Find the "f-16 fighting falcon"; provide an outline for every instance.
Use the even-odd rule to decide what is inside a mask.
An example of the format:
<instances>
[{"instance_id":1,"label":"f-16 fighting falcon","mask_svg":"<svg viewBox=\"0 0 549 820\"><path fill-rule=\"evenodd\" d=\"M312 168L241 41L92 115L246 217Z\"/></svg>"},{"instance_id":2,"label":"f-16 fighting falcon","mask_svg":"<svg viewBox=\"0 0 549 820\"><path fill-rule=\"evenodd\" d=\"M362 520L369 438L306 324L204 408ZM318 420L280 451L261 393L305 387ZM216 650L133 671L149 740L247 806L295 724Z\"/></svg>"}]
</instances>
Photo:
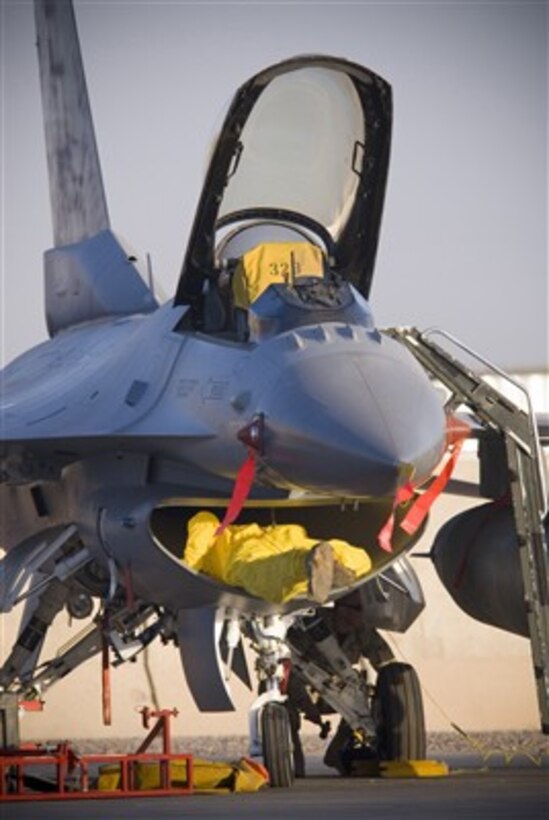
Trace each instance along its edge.
<instances>
[{"instance_id":1,"label":"f-16 fighting falcon","mask_svg":"<svg viewBox=\"0 0 549 820\"><path fill-rule=\"evenodd\" d=\"M451 588L468 542L482 540L485 563L455 594L470 615L531 638L543 730L548 731L546 493L536 425L531 413L513 405L449 353L445 335L376 327L370 296L389 162L392 114L391 88L383 78L363 66L330 56L299 56L268 67L244 83L235 94L213 148L175 294L160 305L137 256L111 230L72 3L35 0L35 14L54 237L44 257L45 303L49 340L14 360L2 374L0 463L2 519L0 609L21 608L20 631L0 670L1 702L42 696L53 683L96 654L105 667L131 659L156 638L177 644L189 688L201 711L231 710L230 672L251 684L242 642L249 639L256 653L260 692L250 719L251 753L263 756L274 786L288 786L294 777L286 696L286 670L346 723L373 754L386 759L425 757L425 732L420 685L414 669L386 654L379 664L379 629L406 631L424 606L422 590L406 555L422 533L430 506L448 483L464 437L479 438L486 506L453 520L439 534L432 554L443 581ZM288 572L277 537L302 553L300 580L292 594L262 595L241 575L227 574L229 535L250 527L262 548L247 549L248 572L284 587ZM333 627L332 608L340 600L354 601L360 613L363 652L371 645L374 683L359 675ZM40 655L51 622L64 609L86 625L65 651L46 661ZM316 545L337 543L358 553L361 571L344 573L328 547L306 556ZM195 548L201 520L208 524L208 542L193 565L189 527L191 520ZM216 550L219 573L201 571L209 549ZM319 595L315 573L328 572Z\"/></svg>"}]
</instances>

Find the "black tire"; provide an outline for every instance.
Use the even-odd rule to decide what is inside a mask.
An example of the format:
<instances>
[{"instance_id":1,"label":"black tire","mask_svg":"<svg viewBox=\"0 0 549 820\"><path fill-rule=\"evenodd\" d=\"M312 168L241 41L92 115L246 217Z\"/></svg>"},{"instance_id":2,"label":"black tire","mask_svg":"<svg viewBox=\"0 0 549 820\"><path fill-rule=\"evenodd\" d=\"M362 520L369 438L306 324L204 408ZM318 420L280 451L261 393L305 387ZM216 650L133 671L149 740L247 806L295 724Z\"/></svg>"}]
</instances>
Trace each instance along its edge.
<instances>
[{"instance_id":1,"label":"black tire","mask_svg":"<svg viewBox=\"0 0 549 820\"><path fill-rule=\"evenodd\" d=\"M374 703L374 713L376 724L378 755L381 760L413 760L424 759L426 754L426 736L422 695L418 676L413 667L405 663L393 662L379 668Z\"/></svg>"},{"instance_id":2,"label":"black tire","mask_svg":"<svg viewBox=\"0 0 549 820\"><path fill-rule=\"evenodd\" d=\"M264 763L269 773L271 787L284 787L292 786L294 779L289 716L284 705L276 702L266 703L261 718L261 726Z\"/></svg>"}]
</instances>

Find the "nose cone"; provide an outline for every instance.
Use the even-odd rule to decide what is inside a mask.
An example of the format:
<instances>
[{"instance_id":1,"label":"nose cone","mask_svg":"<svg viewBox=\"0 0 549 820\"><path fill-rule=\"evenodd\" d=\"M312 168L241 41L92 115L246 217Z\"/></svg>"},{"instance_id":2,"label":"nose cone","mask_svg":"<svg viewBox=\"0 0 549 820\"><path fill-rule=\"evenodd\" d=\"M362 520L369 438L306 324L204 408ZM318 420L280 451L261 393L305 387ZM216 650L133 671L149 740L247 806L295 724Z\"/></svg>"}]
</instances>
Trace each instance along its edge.
<instances>
[{"instance_id":1,"label":"nose cone","mask_svg":"<svg viewBox=\"0 0 549 820\"><path fill-rule=\"evenodd\" d=\"M411 354L395 341L382 336L365 335L353 345L335 335L315 347L306 346L289 363L265 399L265 414L268 433L266 453L266 462L291 485L312 491L354 497L381 497L391 495L410 478L417 484L428 477L441 456L445 437L445 418L439 399L428 379Z\"/></svg>"}]
</instances>

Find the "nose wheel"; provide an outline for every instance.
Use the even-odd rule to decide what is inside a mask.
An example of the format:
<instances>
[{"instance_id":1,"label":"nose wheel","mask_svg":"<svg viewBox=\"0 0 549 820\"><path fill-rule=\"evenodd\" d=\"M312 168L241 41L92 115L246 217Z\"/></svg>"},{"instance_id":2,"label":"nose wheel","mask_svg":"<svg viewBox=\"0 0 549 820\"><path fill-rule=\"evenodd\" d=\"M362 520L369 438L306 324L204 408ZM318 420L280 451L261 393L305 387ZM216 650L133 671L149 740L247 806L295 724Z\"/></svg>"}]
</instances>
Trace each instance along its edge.
<instances>
[{"instance_id":1,"label":"nose wheel","mask_svg":"<svg viewBox=\"0 0 549 820\"><path fill-rule=\"evenodd\" d=\"M264 763L269 773L271 787L288 787L293 784L294 778L293 746L292 742L290 717L286 705L286 697L281 691L283 676L283 660L288 657L288 647L285 640L289 622L278 614L265 617L252 619L249 624L253 637L252 647L257 653L256 670L258 674L260 694L252 706L250 713L250 756L262 755Z\"/></svg>"},{"instance_id":2,"label":"nose wheel","mask_svg":"<svg viewBox=\"0 0 549 820\"><path fill-rule=\"evenodd\" d=\"M270 777L270 786L275 787L289 787L293 784L294 778L293 760L289 716L285 704L274 702L268 702L263 709L261 719L261 727L263 747L263 758Z\"/></svg>"}]
</instances>

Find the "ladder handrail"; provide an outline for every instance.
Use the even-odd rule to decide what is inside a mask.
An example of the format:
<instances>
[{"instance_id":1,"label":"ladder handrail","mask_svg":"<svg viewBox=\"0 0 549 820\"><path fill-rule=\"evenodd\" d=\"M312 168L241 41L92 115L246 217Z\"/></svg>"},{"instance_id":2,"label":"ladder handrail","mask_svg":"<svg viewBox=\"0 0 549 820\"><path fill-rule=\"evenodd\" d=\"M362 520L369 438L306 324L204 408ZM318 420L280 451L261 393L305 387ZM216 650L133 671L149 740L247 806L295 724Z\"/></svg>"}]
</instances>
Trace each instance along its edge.
<instances>
[{"instance_id":1,"label":"ladder handrail","mask_svg":"<svg viewBox=\"0 0 549 820\"><path fill-rule=\"evenodd\" d=\"M453 344L484 365L495 374L499 376L519 391L525 399L531 435L535 440L535 445L537 453L537 463L540 467L539 472L541 483L542 495L543 515L548 513L548 493L546 475L543 469L543 456L537 426L535 422L535 415L530 395L526 387L492 362L468 346L452 334L438 327L432 327L422 332L422 337L426 340L433 336L439 335L448 340ZM491 389L499 393L501 392L489 384ZM485 382L484 374L477 374Z\"/></svg>"},{"instance_id":2,"label":"ladder handrail","mask_svg":"<svg viewBox=\"0 0 549 820\"><path fill-rule=\"evenodd\" d=\"M529 627L530 641L542 731L549 734L549 561L544 522L548 504L543 457L531 401L526 389L494 365L445 331L435 328L422 333L415 328L393 328L383 331L389 336L402 342L428 373L437 378L450 390L454 401L464 404L485 424L499 432L504 437L516 533L518 542L525 602ZM493 386L480 374L474 372L442 346L431 339L439 334L473 358L487 366L516 387L526 396L528 413Z\"/></svg>"},{"instance_id":3,"label":"ladder handrail","mask_svg":"<svg viewBox=\"0 0 549 820\"><path fill-rule=\"evenodd\" d=\"M443 356L459 366L469 377L482 383L487 391L497 395L507 405L514 405L515 409L524 414L528 428L528 436L532 440L533 450L536 454L535 462L539 483L538 501L541 515L545 516L549 510L549 503L546 473L544 469L544 460L533 408L530 396L524 385L514 379L497 366L448 332L438 327L433 327L421 332L416 327L403 327L384 330L388 335L395 336L405 342L404 334L408 335L416 342L422 342L439 352ZM488 383L483 374L475 373L460 362L448 351L435 342L430 341L430 337L437 335L445 338L472 358L483 364L518 390L525 398L527 410L520 408L508 397L499 390ZM529 446L527 442L517 439L517 430L509 430L509 433L519 445ZM490 423L500 426L495 420ZM501 429L504 433L508 431Z\"/></svg>"},{"instance_id":4,"label":"ladder handrail","mask_svg":"<svg viewBox=\"0 0 549 820\"><path fill-rule=\"evenodd\" d=\"M507 373L492 362L468 346L456 337L443 329L436 327L431 327L420 333L422 338L427 339L432 336L439 335L446 338L473 358L480 362L496 374L502 377L520 391L524 396L526 400L529 412L533 413L533 410L530 396L524 385L513 378ZM482 378L482 374L477 374Z\"/></svg>"}]
</instances>

